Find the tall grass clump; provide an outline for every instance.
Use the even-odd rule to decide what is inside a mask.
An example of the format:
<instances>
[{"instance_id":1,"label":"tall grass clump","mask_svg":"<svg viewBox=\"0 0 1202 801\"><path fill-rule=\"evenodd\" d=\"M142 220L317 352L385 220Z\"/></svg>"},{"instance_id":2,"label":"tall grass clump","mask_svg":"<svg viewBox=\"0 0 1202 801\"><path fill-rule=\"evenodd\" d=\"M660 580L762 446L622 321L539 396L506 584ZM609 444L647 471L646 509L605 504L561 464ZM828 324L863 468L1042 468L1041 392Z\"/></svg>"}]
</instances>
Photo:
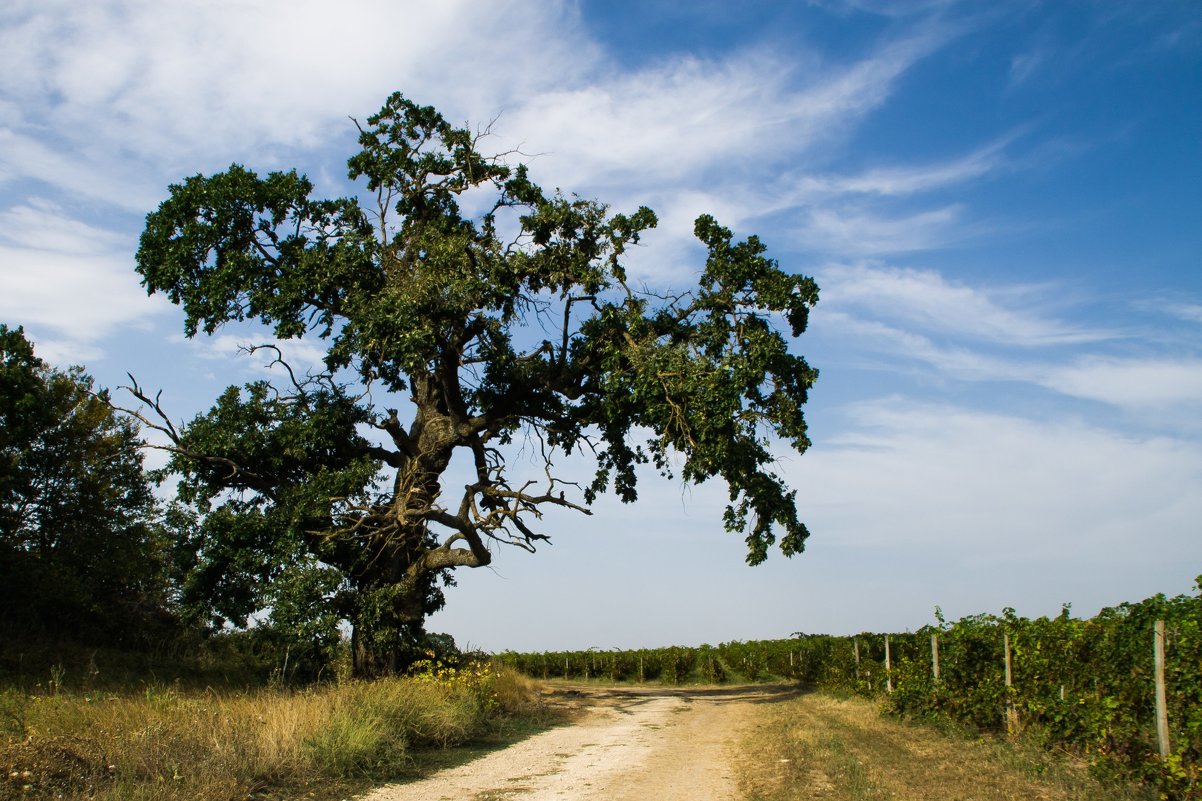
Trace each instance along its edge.
<instances>
[{"instance_id":1,"label":"tall grass clump","mask_svg":"<svg viewBox=\"0 0 1202 801\"><path fill-rule=\"evenodd\" d=\"M4 691L0 696L0 799L128 799L240 801L260 791L293 789L339 780L396 778L412 770L414 750L455 745L495 730L518 716L535 717L540 709L536 688L511 672L480 664L456 670L437 669L412 677L316 686L301 690L183 691L173 686L151 686L136 694Z\"/></svg>"}]
</instances>

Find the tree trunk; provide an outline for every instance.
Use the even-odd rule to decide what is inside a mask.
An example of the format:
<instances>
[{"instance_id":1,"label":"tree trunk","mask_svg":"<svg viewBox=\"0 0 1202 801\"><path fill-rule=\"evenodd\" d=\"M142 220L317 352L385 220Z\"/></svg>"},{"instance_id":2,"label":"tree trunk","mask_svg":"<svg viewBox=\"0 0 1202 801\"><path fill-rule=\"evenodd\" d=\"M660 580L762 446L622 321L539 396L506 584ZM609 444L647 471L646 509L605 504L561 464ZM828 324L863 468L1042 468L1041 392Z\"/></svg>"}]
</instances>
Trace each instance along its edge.
<instances>
[{"instance_id":1,"label":"tree trunk","mask_svg":"<svg viewBox=\"0 0 1202 801\"><path fill-rule=\"evenodd\" d=\"M351 614L353 673L356 677L371 678L405 672L413 662L423 657L424 623L426 616L442 607L444 601L438 581L441 571L423 568L426 555L434 545L422 525L390 538L369 551L368 559L355 579L355 597Z\"/></svg>"},{"instance_id":2,"label":"tree trunk","mask_svg":"<svg viewBox=\"0 0 1202 801\"><path fill-rule=\"evenodd\" d=\"M413 663L422 657L422 643L424 639L424 613L410 614L395 608L381 608L370 604L371 600L381 597L381 593L369 590L363 596L355 617L352 621L352 673L357 678L374 678L405 673Z\"/></svg>"},{"instance_id":3,"label":"tree trunk","mask_svg":"<svg viewBox=\"0 0 1202 801\"><path fill-rule=\"evenodd\" d=\"M441 494L440 477L449 465L454 448L463 444L455 417L448 413L441 387L429 380L414 380L414 400L418 407L415 421L407 435L413 450L404 456L394 479L391 504L380 509L380 526L366 536L370 542L360 552L353 579L355 586L352 647L354 676L367 678L404 672L418 659L424 658L425 642L424 619L443 606L444 600L437 581L447 571L459 566L478 566L489 563L489 553L477 541L472 550L451 547L428 529L427 519Z\"/></svg>"}]
</instances>

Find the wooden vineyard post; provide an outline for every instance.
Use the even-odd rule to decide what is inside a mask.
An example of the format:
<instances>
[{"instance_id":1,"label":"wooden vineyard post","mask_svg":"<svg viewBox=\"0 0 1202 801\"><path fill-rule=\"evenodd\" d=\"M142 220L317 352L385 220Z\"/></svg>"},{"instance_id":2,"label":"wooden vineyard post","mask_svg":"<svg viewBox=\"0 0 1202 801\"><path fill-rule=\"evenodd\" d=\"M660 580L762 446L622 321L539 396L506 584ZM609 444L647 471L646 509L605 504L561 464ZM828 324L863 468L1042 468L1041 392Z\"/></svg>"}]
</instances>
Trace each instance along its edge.
<instances>
[{"instance_id":1,"label":"wooden vineyard post","mask_svg":"<svg viewBox=\"0 0 1202 801\"><path fill-rule=\"evenodd\" d=\"M1167 715L1167 706L1165 680L1165 621L1157 620L1154 625L1154 661L1155 683L1155 703L1156 721L1159 752L1162 759L1166 758L1171 752Z\"/></svg>"},{"instance_id":2,"label":"wooden vineyard post","mask_svg":"<svg viewBox=\"0 0 1202 801\"><path fill-rule=\"evenodd\" d=\"M891 671L891 661L890 640L889 635L886 635L885 640L885 656L886 684L887 692L891 694L893 691L893 687Z\"/></svg>"},{"instance_id":3,"label":"wooden vineyard post","mask_svg":"<svg viewBox=\"0 0 1202 801\"><path fill-rule=\"evenodd\" d=\"M639 680L642 684L645 680L643 656L640 654L638 659L639 671Z\"/></svg>"},{"instance_id":4,"label":"wooden vineyard post","mask_svg":"<svg viewBox=\"0 0 1202 801\"><path fill-rule=\"evenodd\" d=\"M937 686L940 681L939 646L938 635L932 632L931 637L932 667L934 682Z\"/></svg>"},{"instance_id":5,"label":"wooden vineyard post","mask_svg":"<svg viewBox=\"0 0 1202 801\"><path fill-rule=\"evenodd\" d=\"M1004 632L1004 661L1006 696L1006 714L1007 732L1012 735L1017 733L1017 713L1013 703L1012 692L1012 680L1011 651L1008 632Z\"/></svg>"},{"instance_id":6,"label":"wooden vineyard post","mask_svg":"<svg viewBox=\"0 0 1202 801\"><path fill-rule=\"evenodd\" d=\"M860 652L858 644L858 639L853 639L854 654L855 662L855 677L858 683L860 677Z\"/></svg>"}]
</instances>

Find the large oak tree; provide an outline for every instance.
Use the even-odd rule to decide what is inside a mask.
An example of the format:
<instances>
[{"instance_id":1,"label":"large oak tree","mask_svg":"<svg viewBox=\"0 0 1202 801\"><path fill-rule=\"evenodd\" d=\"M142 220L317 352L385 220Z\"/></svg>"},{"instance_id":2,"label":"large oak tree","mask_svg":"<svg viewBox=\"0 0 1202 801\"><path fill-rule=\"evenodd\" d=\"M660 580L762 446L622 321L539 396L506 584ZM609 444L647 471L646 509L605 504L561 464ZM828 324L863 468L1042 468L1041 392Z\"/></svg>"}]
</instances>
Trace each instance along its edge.
<instances>
[{"instance_id":1,"label":"large oak tree","mask_svg":"<svg viewBox=\"0 0 1202 801\"><path fill-rule=\"evenodd\" d=\"M755 236L740 242L708 215L697 219L694 231L709 253L696 286L674 295L641 290L628 281L623 258L657 220L648 208L621 215L592 200L542 191L523 167L480 153L481 133L451 126L438 112L395 95L360 127L360 151L349 160L349 176L366 186L361 198L317 199L310 181L294 172L255 173L237 164L217 175L188 177L147 220L136 262L145 286L183 307L186 335L212 334L231 321L255 320L271 327L279 340L302 338L323 343L324 366L304 371L277 358L281 380L228 388L208 413L175 427L142 389L140 417L168 434L181 498L200 514L191 591L217 598L215 609L240 620L256 605L256 592L282 570L313 560L343 575L342 589L330 599L353 625L355 671L368 675L403 668L403 647L441 601L451 568L487 566L499 544L533 549L549 535L537 523L550 506L588 513L598 494L612 489L624 502L635 501L637 467L645 462L692 483L721 477L730 489L725 528L745 535L750 564L760 563L776 539L787 556L801 551L807 535L791 490L773 470L773 442L783 440L800 452L808 446L802 406L817 373L790 349L782 327L795 337L804 330L818 291L812 279L782 270ZM546 469L537 480L515 478L506 447L529 444L545 456ZM551 462L555 452L585 455L596 468L590 477L561 476ZM453 458L471 465L466 486L444 486Z\"/></svg>"}]
</instances>

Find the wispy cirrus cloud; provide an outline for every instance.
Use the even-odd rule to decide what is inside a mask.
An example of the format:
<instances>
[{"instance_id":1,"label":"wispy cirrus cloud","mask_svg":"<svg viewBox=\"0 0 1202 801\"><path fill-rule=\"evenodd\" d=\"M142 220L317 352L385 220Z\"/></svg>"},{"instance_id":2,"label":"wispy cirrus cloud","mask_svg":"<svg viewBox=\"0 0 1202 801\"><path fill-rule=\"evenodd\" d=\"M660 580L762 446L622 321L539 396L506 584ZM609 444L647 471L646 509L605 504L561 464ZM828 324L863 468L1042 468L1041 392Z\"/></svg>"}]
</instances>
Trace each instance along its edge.
<instances>
[{"instance_id":1,"label":"wispy cirrus cloud","mask_svg":"<svg viewBox=\"0 0 1202 801\"><path fill-rule=\"evenodd\" d=\"M802 210L792 236L795 245L819 252L863 256L910 253L941 248L975 234L972 224L964 222L965 206L957 203L928 209L892 211L882 211L855 204L836 204L818 205Z\"/></svg>"},{"instance_id":2,"label":"wispy cirrus cloud","mask_svg":"<svg viewBox=\"0 0 1202 801\"><path fill-rule=\"evenodd\" d=\"M813 328L839 340L843 349L840 361L841 366L897 371L932 370L942 377L965 381L995 381L1028 380L1020 363L962 344L941 344L926 334L877 320L864 319L842 311L834 311L820 306L813 314Z\"/></svg>"},{"instance_id":3,"label":"wispy cirrus cloud","mask_svg":"<svg viewBox=\"0 0 1202 801\"><path fill-rule=\"evenodd\" d=\"M959 203L923 207L919 204L885 206L875 201L882 199L893 201L940 190L954 189L1012 166L1004 150L1019 134L1010 134L962 156L931 163L873 168L855 174L802 176L791 173L760 186L743 185L649 191L643 199L661 211L661 226L668 234L656 233L658 253L669 264L686 261L687 236L698 213L713 213L722 223L738 230L770 216L786 222L782 244L809 251L845 255L876 256L934 249L989 232L984 224L964 220L968 209ZM665 277L679 276L679 271L660 269Z\"/></svg>"},{"instance_id":4,"label":"wispy cirrus cloud","mask_svg":"<svg viewBox=\"0 0 1202 801\"><path fill-rule=\"evenodd\" d=\"M0 112L0 131L9 146L0 151L0 174L41 180L71 190L71 175L86 188L86 176L71 166L109 164L136 181L123 192L129 206L161 183L158 174L219 167L253 153L267 163L292 149L317 147L336 134L354 140L347 114L367 116L391 90L402 89L424 103L436 100L451 115L486 119L524 95L554 85L596 61L598 48L579 32L570 5L494 2L481 7L454 0L438 4L348 0L334 14L328 4L309 0L285 4L264 0L241 3L184 2L165 4L120 0L79 6L66 0L9 4L0 15L0 95L6 102ZM470 53L472 58L444 58L445 53ZM481 69L481 64L504 64L504 69Z\"/></svg>"},{"instance_id":5,"label":"wispy cirrus cloud","mask_svg":"<svg viewBox=\"0 0 1202 801\"><path fill-rule=\"evenodd\" d=\"M889 99L905 72L962 32L937 20L917 20L847 58L761 47L707 58L673 56L635 70L625 69L585 32L573 4L492 3L483 9L460 1L435 4L350 0L335 13L316 0L285 4L268 0L220 5L192 0L170 4L115 0L77 9L67 0L9 5L0 20L0 181L32 180L70 196L84 195L142 213L161 200L166 183L190 172L217 170L236 160L264 169L291 165L297 153L312 160L319 144L354 139L347 115L367 116L388 92L399 88L420 102L434 102L454 121L496 122L491 142L500 150L519 147L542 183L604 197L620 209L651 201L665 222L657 236L667 245L668 274L689 245L697 195L737 199L719 218L733 226L776 201L769 197L750 198L746 187L769 184L781 161L818 164L824 150ZM323 153L310 167L337 183L343 151L327 165ZM815 223L837 242L836 227L866 222L819 217ZM446 58L447 53L472 53L472 58ZM703 210L723 211L721 201Z\"/></svg>"},{"instance_id":6,"label":"wispy cirrus cloud","mask_svg":"<svg viewBox=\"0 0 1202 801\"><path fill-rule=\"evenodd\" d=\"M1180 303L1169 303L1161 307L1164 312L1176 318L1191 322L1202 323L1202 304Z\"/></svg>"},{"instance_id":7,"label":"wispy cirrus cloud","mask_svg":"<svg viewBox=\"0 0 1202 801\"><path fill-rule=\"evenodd\" d=\"M503 119L504 130L524 143L524 149L541 154L532 164L535 171L571 186L602 186L618 183L627 188L681 181L697 186L699 177L718 166L768 171L771 164L785 157L808 159L813 148L832 140L887 100L897 79L918 61L944 43L953 32L931 27L889 43L863 57L844 63L821 63L809 74L798 74L799 54L754 50L719 59L683 58L629 73L603 65L603 74L589 74L577 85L533 95Z\"/></svg>"},{"instance_id":8,"label":"wispy cirrus cloud","mask_svg":"<svg viewBox=\"0 0 1202 801\"><path fill-rule=\"evenodd\" d=\"M121 163L123 157L104 158L95 152L89 153L90 145L69 146L53 141L43 133L19 124L6 126L0 121L0 185L30 178L73 198L83 198L106 205L112 204L126 211L144 211L159 199L161 190Z\"/></svg>"},{"instance_id":9,"label":"wispy cirrus cloud","mask_svg":"<svg viewBox=\"0 0 1202 801\"><path fill-rule=\"evenodd\" d=\"M646 203L656 209L662 224L647 240L656 243L654 259L630 258L637 272L655 285L673 285L696 268L682 266L696 257L692 235L694 218L704 211L738 232L744 223L780 211L789 188L780 181L779 164L818 165L846 132L888 100L902 74L958 34L955 29L927 24L843 62L824 61L817 53L786 53L770 48L740 51L720 58L674 58L632 72L604 62L594 71L559 89L534 94L503 115L496 126L499 142L526 152L533 175L544 183L587 194L600 193L619 210ZM835 220L820 216L814 225L826 223L827 239L836 240Z\"/></svg>"},{"instance_id":10,"label":"wispy cirrus cloud","mask_svg":"<svg viewBox=\"0 0 1202 801\"><path fill-rule=\"evenodd\" d=\"M1131 414L1166 413L1166 421L1176 420L1196 428L1189 409L1202 409L1202 358L1174 347L1166 351L1155 334L1139 327L1112 331L1070 322L1059 312L1067 311L1047 298L1065 293L1045 285L977 287L949 280L936 271L861 264L827 266L817 273L824 298L815 312L814 325L840 341L847 363L893 371L932 370L943 378L974 382L993 381L1021 383L1040 387L1064 397L1101 403ZM1191 320L1199 307L1184 303L1160 308L1164 315Z\"/></svg>"},{"instance_id":11,"label":"wispy cirrus cloud","mask_svg":"<svg viewBox=\"0 0 1202 801\"><path fill-rule=\"evenodd\" d=\"M1068 364L1044 370L1038 375L1040 383L1063 394L1117 406L1134 412L1179 411L1202 411L1202 359L1187 357L1121 357L1090 355Z\"/></svg>"},{"instance_id":12,"label":"wispy cirrus cloud","mask_svg":"<svg viewBox=\"0 0 1202 801\"><path fill-rule=\"evenodd\" d=\"M100 228L71 217L57 204L42 198L31 198L26 202L0 211L0 239L11 246L42 249L52 252L75 255L93 255L100 252L109 252L118 250L128 243L123 238L111 231Z\"/></svg>"},{"instance_id":13,"label":"wispy cirrus cloud","mask_svg":"<svg viewBox=\"0 0 1202 801\"><path fill-rule=\"evenodd\" d=\"M1060 356L1026 350L1021 352L975 347L961 340L939 341L928 335L877 321L860 319L842 312L816 311L815 323L836 330L841 339L862 356L844 355L841 364L895 372L930 370L942 378L970 382L1007 382L1037 386L1066 397L1100 403L1133 414L1167 415L1162 422L1173 422L1175 428L1202 431L1202 421L1189 413L1202 407L1202 359L1157 355L1145 357L1117 357L1095 354ZM1162 427L1155 417L1153 428Z\"/></svg>"},{"instance_id":14,"label":"wispy cirrus cloud","mask_svg":"<svg viewBox=\"0 0 1202 801\"><path fill-rule=\"evenodd\" d=\"M1064 322L1050 311L1049 286L1013 286L982 288L951 281L937 271L862 264L830 265L819 270L820 284L823 288L823 304L838 310L854 310L855 315L894 321L921 331L971 340L1023 347L1033 347L1096 342L1112 338L1115 334Z\"/></svg>"},{"instance_id":15,"label":"wispy cirrus cloud","mask_svg":"<svg viewBox=\"0 0 1202 801\"><path fill-rule=\"evenodd\" d=\"M858 11L891 18L902 18L942 11L956 4L954 0L811 0L811 4L844 11Z\"/></svg>"},{"instance_id":16,"label":"wispy cirrus cloud","mask_svg":"<svg viewBox=\"0 0 1202 801\"><path fill-rule=\"evenodd\" d=\"M1009 74L1010 87L1015 88L1025 83L1039 72L1044 66L1047 59L1047 51L1039 50L1033 50L1016 54L1011 59Z\"/></svg>"},{"instance_id":17,"label":"wispy cirrus cloud","mask_svg":"<svg viewBox=\"0 0 1202 801\"><path fill-rule=\"evenodd\" d=\"M785 196L796 202L800 200L819 200L834 197L864 195L884 197L902 197L962 185L995 172L1007 166L1006 149L1020 134L1016 133L1000 138L961 156L920 164L880 167L872 167L858 174L838 175L801 176L791 194Z\"/></svg>"},{"instance_id":18,"label":"wispy cirrus cloud","mask_svg":"<svg viewBox=\"0 0 1202 801\"><path fill-rule=\"evenodd\" d=\"M802 249L842 255L874 256L937 249L992 233L995 224L971 219L971 208L955 198L973 183L989 179L1004 172L1031 166L1030 159L1013 158L1007 151L1027 132L1022 126L971 151L947 158L907 164L903 163L867 167L857 172L838 173L791 170L776 178L748 206L748 216L790 220L791 242Z\"/></svg>"}]
</instances>

